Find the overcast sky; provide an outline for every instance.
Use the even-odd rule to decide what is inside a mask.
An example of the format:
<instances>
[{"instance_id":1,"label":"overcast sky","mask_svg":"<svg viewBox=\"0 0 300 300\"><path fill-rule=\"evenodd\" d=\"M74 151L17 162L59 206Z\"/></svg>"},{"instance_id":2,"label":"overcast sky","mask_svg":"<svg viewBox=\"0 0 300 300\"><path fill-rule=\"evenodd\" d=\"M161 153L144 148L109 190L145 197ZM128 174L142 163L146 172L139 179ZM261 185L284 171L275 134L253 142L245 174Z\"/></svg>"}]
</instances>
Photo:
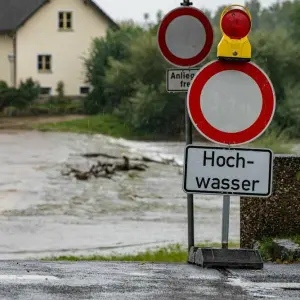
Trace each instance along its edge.
<instances>
[{"instance_id":1,"label":"overcast sky","mask_svg":"<svg viewBox=\"0 0 300 300\"><path fill-rule=\"evenodd\" d=\"M174 8L179 6L182 1L178 0L95 0L96 3L107 13L116 21L127 19L132 19L136 21L142 21L144 13L150 13L151 18L155 18L157 10L161 10L165 13ZM196 8L201 8L205 7L213 11L220 5L233 4L244 4L244 0L235 0L231 1L223 0L191 0ZM262 6L268 6L272 3L278 0L261 0Z\"/></svg>"}]
</instances>

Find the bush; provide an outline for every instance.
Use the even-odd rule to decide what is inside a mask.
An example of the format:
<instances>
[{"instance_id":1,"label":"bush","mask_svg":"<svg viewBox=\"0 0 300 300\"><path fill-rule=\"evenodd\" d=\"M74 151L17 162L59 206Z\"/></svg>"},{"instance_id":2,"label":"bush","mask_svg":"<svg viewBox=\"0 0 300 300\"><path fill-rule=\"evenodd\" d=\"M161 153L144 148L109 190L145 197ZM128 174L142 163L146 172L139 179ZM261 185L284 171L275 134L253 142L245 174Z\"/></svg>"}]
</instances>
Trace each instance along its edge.
<instances>
[{"instance_id":1,"label":"bush","mask_svg":"<svg viewBox=\"0 0 300 300\"><path fill-rule=\"evenodd\" d=\"M31 78L29 78L24 81L21 81L18 89L19 95L12 104L17 107L22 109L33 103L38 97L40 93L40 85Z\"/></svg>"},{"instance_id":2,"label":"bush","mask_svg":"<svg viewBox=\"0 0 300 300\"><path fill-rule=\"evenodd\" d=\"M165 76L168 65L164 60L158 50L156 36L151 32L147 32L132 43L129 49L130 53L129 57L121 62L112 60L110 63L111 68L107 72L105 79L105 97L110 99L115 108L114 112L123 119L126 124L128 124L137 131L147 133L154 133L159 135L178 134L184 129L184 112L185 98L183 93L171 94L166 91Z\"/></svg>"},{"instance_id":3,"label":"bush","mask_svg":"<svg viewBox=\"0 0 300 300\"><path fill-rule=\"evenodd\" d=\"M8 91L8 86L6 82L2 81L0 81L0 111L1 111L6 107L10 105L9 100L6 96L6 92Z\"/></svg>"},{"instance_id":4,"label":"bush","mask_svg":"<svg viewBox=\"0 0 300 300\"><path fill-rule=\"evenodd\" d=\"M21 81L18 89L13 87L9 87L5 82L1 81L0 84L0 109L1 111L6 107L12 106L19 109L23 109L27 107L31 104L38 98L40 91L40 87L38 83L29 78L25 82Z\"/></svg>"},{"instance_id":5,"label":"bush","mask_svg":"<svg viewBox=\"0 0 300 300\"><path fill-rule=\"evenodd\" d=\"M62 115L68 113L72 114L79 113L83 113L83 105L82 100L74 102L65 97L64 88L64 83L61 81L58 82L56 91L58 95L56 96L50 97L48 102L43 104L41 103L34 103L38 96L39 96L40 88L39 84L35 82L30 78L25 81L22 81L18 89L9 86L4 82L0 80L0 110L4 116L33 115L48 115L52 114L57 115Z\"/></svg>"},{"instance_id":6,"label":"bush","mask_svg":"<svg viewBox=\"0 0 300 300\"><path fill-rule=\"evenodd\" d=\"M65 95L65 85L63 81L58 81L56 88L56 93L58 94L54 96L50 96L47 103L53 106L61 105L65 105L70 103L71 100L67 97Z\"/></svg>"},{"instance_id":7,"label":"bush","mask_svg":"<svg viewBox=\"0 0 300 300\"><path fill-rule=\"evenodd\" d=\"M83 114L84 112L84 110L83 103L77 103L73 102L68 104L65 106L65 113L72 114Z\"/></svg>"},{"instance_id":8,"label":"bush","mask_svg":"<svg viewBox=\"0 0 300 300\"><path fill-rule=\"evenodd\" d=\"M26 111L27 116L28 115L55 115L74 114L79 114L83 112L83 107L82 103L78 102L75 102L54 104L47 102L49 103L39 104L34 104L29 107Z\"/></svg>"},{"instance_id":9,"label":"bush","mask_svg":"<svg viewBox=\"0 0 300 300\"><path fill-rule=\"evenodd\" d=\"M22 106L19 104L23 102L20 91L17 89L12 87L8 87L2 86L4 87L0 88L0 102L2 103L1 110L2 110L6 107L13 106L19 108Z\"/></svg>"},{"instance_id":10,"label":"bush","mask_svg":"<svg viewBox=\"0 0 300 300\"><path fill-rule=\"evenodd\" d=\"M41 115L49 115L50 113L50 108L44 105L43 105L33 104L35 105L31 105L28 109L27 114L30 115L38 116Z\"/></svg>"},{"instance_id":11,"label":"bush","mask_svg":"<svg viewBox=\"0 0 300 300\"><path fill-rule=\"evenodd\" d=\"M66 104L70 102L70 100L69 98L65 96L65 85L63 81L59 81L57 84L56 90L57 96L51 97L51 99L50 103L57 104Z\"/></svg>"},{"instance_id":12,"label":"bush","mask_svg":"<svg viewBox=\"0 0 300 300\"><path fill-rule=\"evenodd\" d=\"M64 98L65 96L65 85L63 81L59 81L57 84L56 91L58 95L59 98Z\"/></svg>"},{"instance_id":13,"label":"bush","mask_svg":"<svg viewBox=\"0 0 300 300\"><path fill-rule=\"evenodd\" d=\"M13 106L8 106L4 108L2 112L2 115L6 117L12 117L19 116L20 114L20 110L17 108Z\"/></svg>"}]
</instances>

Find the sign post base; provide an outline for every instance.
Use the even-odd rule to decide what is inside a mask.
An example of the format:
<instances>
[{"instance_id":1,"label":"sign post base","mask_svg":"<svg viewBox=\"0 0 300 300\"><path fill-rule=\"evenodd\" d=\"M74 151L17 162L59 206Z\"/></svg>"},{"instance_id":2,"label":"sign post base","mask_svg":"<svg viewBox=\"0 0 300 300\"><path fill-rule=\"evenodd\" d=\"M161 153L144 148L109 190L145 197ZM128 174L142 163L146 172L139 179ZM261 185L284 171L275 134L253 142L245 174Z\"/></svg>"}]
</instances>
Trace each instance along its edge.
<instances>
[{"instance_id":1,"label":"sign post base","mask_svg":"<svg viewBox=\"0 0 300 300\"><path fill-rule=\"evenodd\" d=\"M243 269L252 269L256 270L263 269L263 261L259 251L251 249L229 249L207 248L202 248L192 247L189 254L188 263L197 265L203 268L220 268Z\"/></svg>"}]
</instances>

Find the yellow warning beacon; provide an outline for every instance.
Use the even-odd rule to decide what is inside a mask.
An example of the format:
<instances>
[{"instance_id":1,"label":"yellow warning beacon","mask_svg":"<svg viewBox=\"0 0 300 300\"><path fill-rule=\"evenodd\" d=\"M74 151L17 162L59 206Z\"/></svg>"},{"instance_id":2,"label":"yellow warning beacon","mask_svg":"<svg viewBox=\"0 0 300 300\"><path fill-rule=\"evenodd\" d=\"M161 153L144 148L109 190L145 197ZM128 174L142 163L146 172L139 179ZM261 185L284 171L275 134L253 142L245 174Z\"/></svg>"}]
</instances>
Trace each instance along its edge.
<instances>
[{"instance_id":1,"label":"yellow warning beacon","mask_svg":"<svg viewBox=\"0 0 300 300\"><path fill-rule=\"evenodd\" d=\"M251 29L252 22L252 18L250 12L246 7L239 5L231 5L224 9L221 15L220 22L220 28L222 32L223 36L218 46L217 51L217 56L220 60L251 61L251 45L248 38L248 35Z\"/></svg>"}]
</instances>

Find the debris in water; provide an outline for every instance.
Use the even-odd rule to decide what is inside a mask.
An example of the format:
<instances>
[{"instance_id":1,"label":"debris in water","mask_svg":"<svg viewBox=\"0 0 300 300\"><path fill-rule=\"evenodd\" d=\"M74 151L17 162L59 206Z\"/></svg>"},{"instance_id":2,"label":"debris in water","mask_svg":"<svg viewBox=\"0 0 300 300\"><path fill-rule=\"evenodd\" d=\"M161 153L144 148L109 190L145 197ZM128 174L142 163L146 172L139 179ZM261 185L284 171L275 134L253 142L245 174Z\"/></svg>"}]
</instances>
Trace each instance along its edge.
<instances>
[{"instance_id":1,"label":"debris in water","mask_svg":"<svg viewBox=\"0 0 300 300\"><path fill-rule=\"evenodd\" d=\"M123 156L121 161L113 162L105 162L99 161L95 164L91 166L91 167L88 171L84 171L71 166L67 166L68 170L61 174L65 176L74 175L76 179L81 180L87 180L92 177L99 178L104 178L111 179L113 175L114 175L118 172L127 172L131 170L144 171L149 167L145 164L141 163L131 163L129 158L127 156ZM116 158L114 157L108 157L111 158Z\"/></svg>"}]
</instances>

